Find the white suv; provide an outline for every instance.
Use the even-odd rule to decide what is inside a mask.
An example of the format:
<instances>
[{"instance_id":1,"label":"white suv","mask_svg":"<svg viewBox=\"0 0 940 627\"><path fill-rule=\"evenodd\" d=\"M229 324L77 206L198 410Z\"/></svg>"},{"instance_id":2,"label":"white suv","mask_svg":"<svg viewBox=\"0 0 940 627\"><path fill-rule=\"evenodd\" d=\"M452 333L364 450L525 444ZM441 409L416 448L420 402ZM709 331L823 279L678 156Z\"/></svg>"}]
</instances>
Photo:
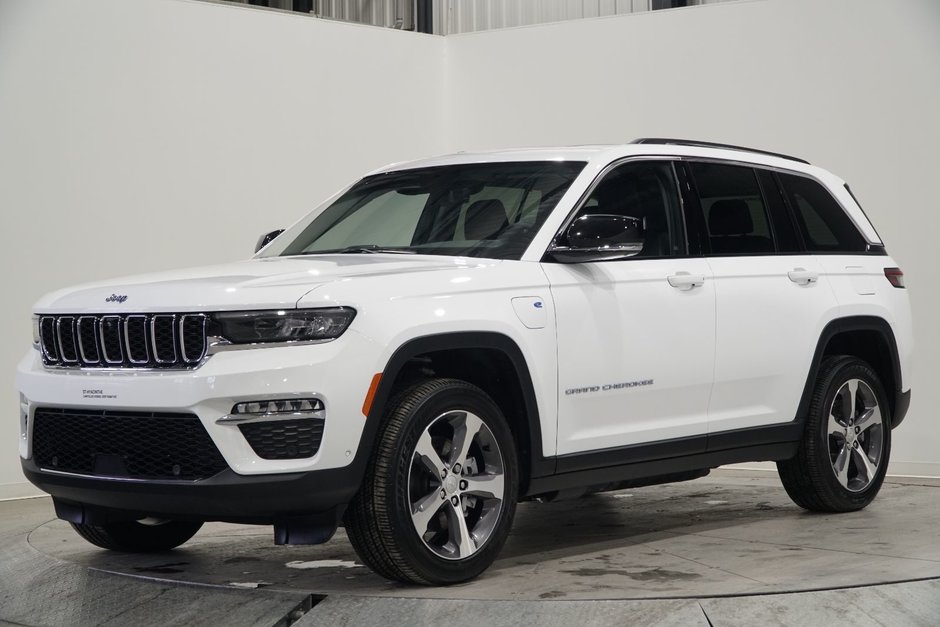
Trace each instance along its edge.
<instances>
[{"instance_id":1,"label":"white suv","mask_svg":"<svg viewBox=\"0 0 940 627\"><path fill-rule=\"evenodd\" d=\"M362 561L387 578L426 584L448 584L473 578L494 561L509 532L517 501L691 479L723 464L774 459L788 494L803 508L832 512L862 509L876 496L888 466L892 432L909 408L911 318L903 276L846 185L830 173L795 158L731 146L649 138L631 144L462 154L390 167L370 174L281 234L270 234L254 258L239 263L97 283L52 293L35 304L35 348L19 365L22 465L27 478L54 497L56 513L98 547L135 551L167 550L184 543L208 520L273 524L277 544L326 542L341 522Z\"/></svg>"}]
</instances>

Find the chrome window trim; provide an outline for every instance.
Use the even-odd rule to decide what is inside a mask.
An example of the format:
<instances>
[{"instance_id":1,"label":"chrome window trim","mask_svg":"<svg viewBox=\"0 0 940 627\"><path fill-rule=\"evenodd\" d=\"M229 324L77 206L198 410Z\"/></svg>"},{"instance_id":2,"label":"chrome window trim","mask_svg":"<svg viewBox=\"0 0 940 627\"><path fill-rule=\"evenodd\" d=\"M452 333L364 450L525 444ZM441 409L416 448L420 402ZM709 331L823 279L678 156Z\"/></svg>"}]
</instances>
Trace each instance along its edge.
<instances>
[{"instance_id":1,"label":"chrome window trim","mask_svg":"<svg viewBox=\"0 0 940 627\"><path fill-rule=\"evenodd\" d=\"M735 165L804 177L821 185L848 217L868 245L876 245L865 236L863 230L844 205L832 192L826 183L810 173L778 166L720 157L705 157L686 155L650 154L652 155L631 155L616 159L608 164L597 174L592 182L579 198L572 209L543 252L543 259L555 245L561 235L566 231L597 186L611 170L630 161L655 161L660 160L688 162L709 162L727 165ZM666 258L672 259L690 257L687 251L686 254ZM639 261L652 258L640 258L633 257L622 259ZM684 233L686 249L688 245L688 232ZM792 254L812 254L804 251ZM682 201L681 190L676 189L680 192L680 205ZM678 181L674 174L675 183L678 187ZM839 254L860 254L847 252ZM776 255L785 253L764 253ZM683 223L685 218L683 210Z\"/></svg>"}]
</instances>

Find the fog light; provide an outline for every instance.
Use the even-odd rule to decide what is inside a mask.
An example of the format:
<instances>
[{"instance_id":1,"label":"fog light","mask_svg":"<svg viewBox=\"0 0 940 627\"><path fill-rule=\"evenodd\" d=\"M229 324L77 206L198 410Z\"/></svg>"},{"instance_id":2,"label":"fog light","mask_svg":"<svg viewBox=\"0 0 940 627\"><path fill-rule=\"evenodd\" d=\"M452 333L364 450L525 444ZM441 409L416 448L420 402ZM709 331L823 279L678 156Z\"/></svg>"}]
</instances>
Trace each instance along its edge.
<instances>
[{"instance_id":1,"label":"fog light","mask_svg":"<svg viewBox=\"0 0 940 627\"><path fill-rule=\"evenodd\" d=\"M323 410L323 403L317 399L290 399L286 400L256 401L237 403L232 410L232 414L251 414L255 415L274 414L284 414L307 413Z\"/></svg>"},{"instance_id":2,"label":"fog light","mask_svg":"<svg viewBox=\"0 0 940 627\"><path fill-rule=\"evenodd\" d=\"M230 414L219 418L216 422L222 424L234 424L252 421L269 421L314 418L324 419L324 406L321 400L313 398L305 399L282 399L251 401L241 402L234 405Z\"/></svg>"}]
</instances>

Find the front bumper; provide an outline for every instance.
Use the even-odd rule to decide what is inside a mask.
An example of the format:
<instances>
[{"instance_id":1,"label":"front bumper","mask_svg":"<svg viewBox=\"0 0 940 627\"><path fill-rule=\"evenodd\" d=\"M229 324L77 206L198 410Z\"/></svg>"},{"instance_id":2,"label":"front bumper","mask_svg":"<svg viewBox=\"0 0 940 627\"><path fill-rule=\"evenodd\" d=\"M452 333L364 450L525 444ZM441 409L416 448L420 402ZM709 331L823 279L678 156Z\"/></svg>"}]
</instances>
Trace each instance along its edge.
<instances>
[{"instance_id":1,"label":"front bumper","mask_svg":"<svg viewBox=\"0 0 940 627\"><path fill-rule=\"evenodd\" d=\"M185 371L97 370L92 369L52 370L44 368L35 350L18 365L17 384L21 394L21 428L20 449L23 472L30 481L62 503L122 513L169 518L267 523L286 517L341 511L358 489L372 446L364 434L367 420L361 409L379 358L379 346L351 330L337 341L318 345L249 349L215 354L197 369ZM37 466L31 450L33 419L37 407L139 412L187 413L196 415L229 467L217 475L196 481L138 479L63 473ZM299 397L320 399L326 411L320 448L312 457L296 459L265 459L256 454L236 424L218 422L237 402Z\"/></svg>"},{"instance_id":2,"label":"front bumper","mask_svg":"<svg viewBox=\"0 0 940 627\"><path fill-rule=\"evenodd\" d=\"M133 481L53 473L39 469L32 460L21 460L23 471L28 480L61 502L109 511L116 515L126 514L132 517L152 516L161 518L222 521L258 524L272 524L283 518L323 513L335 514L337 519L358 489L362 475L361 464L355 463L343 468L319 471L251 476L241 476L228 469L208 479L192 482L152 481Z\"/></svg>"},{"instance_id":3,"label":"front bumper","mask_svg":"<svg viewBox=\"0 0 940 627\"><path fill-rule=\"evenodd\" d=\"M375 343L350 330L336 341L318 345L246 349L215 354L195 370L150 371L131 369L48 369L43 366L37 351L32 351L18 366L17 383L27 418L21 430L20 453L22 458L31 459L32 421L36 407L115 411L183 413L196 415L229 467L239 475L279 474L338 468L348 465L357 452L365 422L362 405L377 364L380 350ZM264 459L254 451L236 424L217 421L231 413L234 405L239 402L313 397L323 403L326 418L319 449L313 457L289 459Z\"/></svg>"}]
</instances>

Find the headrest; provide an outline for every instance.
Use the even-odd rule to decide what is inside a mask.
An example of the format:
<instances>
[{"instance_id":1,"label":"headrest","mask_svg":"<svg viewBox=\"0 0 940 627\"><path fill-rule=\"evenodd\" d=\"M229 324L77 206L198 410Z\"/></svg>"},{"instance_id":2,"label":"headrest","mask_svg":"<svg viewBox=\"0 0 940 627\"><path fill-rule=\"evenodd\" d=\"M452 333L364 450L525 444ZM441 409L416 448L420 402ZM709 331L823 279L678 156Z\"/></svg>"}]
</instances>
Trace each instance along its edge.
<instances>
[{"instance_id":1,"label":"headrest","mask_svg":"<svg viewBox=\"0 0 940 627\"><path fill-rule=\"evenodd\" d=\"M490 238L504 228L507 224L507 215L502 201L495 199L487 199L474 202L467 208L464 221L464 235L467 240L481 240Z\"/></svg>"},{"instance_id":2,"label":"headrest","mask_svg":"<svg viewBox=\"0 0 940 627\"><path fill-rule=\"evenodd\" d=\"M749 207L745 201L738 199L717 200L711 207L708 223L710 234L714 236L741 235L753 233L753 223Z\"/></svg>"}]
</instances>

